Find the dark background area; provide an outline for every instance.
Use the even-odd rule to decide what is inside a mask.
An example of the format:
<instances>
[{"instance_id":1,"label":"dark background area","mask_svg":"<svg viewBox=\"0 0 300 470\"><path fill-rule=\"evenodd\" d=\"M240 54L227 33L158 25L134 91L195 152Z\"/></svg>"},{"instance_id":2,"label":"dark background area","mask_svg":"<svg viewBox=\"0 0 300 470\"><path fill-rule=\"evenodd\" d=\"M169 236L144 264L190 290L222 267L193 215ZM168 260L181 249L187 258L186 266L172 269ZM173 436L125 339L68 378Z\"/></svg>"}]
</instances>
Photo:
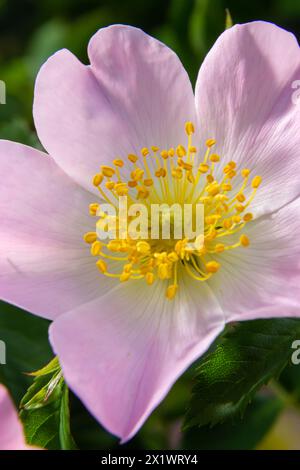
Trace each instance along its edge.
<instances>
[{"instance_id":1,"label":"dark background area","mask_svg":"<svg viewBox=\"0 0 300 470\"><path fill-rule=\"evenodd\" d=\"M29 136L27 130L32 127L31 110L34 80L39 67L49 56L60 48L67 47L83 61L87 62L86 48L89 38L98 28L115 23L123 23L137 26L166 43L176 51L194 83L201 61L220 33L224 30L225 18L225 8L229 9L234 23L241 23L258 19L274 22L286 29L293 31L299 39L300 33L300 2L296 0L254 0L250 1L228 0L108 0L0 0L0 79L7 83L7 106L1 108L0 123L1 138L17 138L23 142L32 144L35 140L34 136Z\"/></svg>"}]
</instances>

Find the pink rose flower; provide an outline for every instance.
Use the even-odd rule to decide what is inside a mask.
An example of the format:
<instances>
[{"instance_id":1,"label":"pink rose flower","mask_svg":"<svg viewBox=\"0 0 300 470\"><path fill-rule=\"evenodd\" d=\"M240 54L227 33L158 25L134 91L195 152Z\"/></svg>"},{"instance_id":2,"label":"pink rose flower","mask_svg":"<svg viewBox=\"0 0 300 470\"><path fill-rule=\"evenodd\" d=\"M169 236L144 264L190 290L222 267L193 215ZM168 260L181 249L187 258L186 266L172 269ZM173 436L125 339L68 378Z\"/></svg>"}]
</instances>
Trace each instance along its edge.
<instances>
[{"instance_id":1,"label":"pink rose flower","mask_svg":"<svg viewBox=\"0 0 300 470\"><path fill-rule=\"evenodd\" d=\"M221 35L201 66L194 95L188 76L177 56L167 47L136 28L125 26L113 26L99 30L91 39L88 48L90 65L85 66L68 50L58 51L43 65L37 77L33 113L38 136L49 155L14 142L0 141L1 298L53 321L50 330L51 344L58 355L67 383L105 428L125 441L134 435L180 375L207 350L227 322L262 318L299 316L300 225L300 108L292 99L292 83L300 77L300 49L293 35L269 23L255 22L232 27ZM205 209L205 240L202 249L189 251L184 240L115 240L105 243L97 239L98 206L103 200L115 202L122 193L146 205L155 202L203 202Z\"/></svg>"},{"instance_id":2,"label":"pink rose flower","mask_svg":"<svg viewBox=\"0 0 300 470\"><path fill-rule=\"evenodd\" d=\"M0 450L28 450L33 448L29 446L25 443L25 439L23 433L23 429L20 421L19 421L17 413L10 397L7 391L4 386L0 384Z\"/></svg>"}]
</instances>

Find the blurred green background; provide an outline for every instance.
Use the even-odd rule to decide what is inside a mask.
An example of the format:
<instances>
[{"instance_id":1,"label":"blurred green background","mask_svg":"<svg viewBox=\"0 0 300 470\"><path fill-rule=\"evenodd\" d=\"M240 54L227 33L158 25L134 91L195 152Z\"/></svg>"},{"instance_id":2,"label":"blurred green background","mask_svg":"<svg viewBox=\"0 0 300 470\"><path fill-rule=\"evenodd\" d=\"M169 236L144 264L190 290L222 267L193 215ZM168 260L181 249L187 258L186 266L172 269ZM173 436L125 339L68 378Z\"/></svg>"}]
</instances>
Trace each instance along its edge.
<instances>
[{"instance_id":1,"label":"blurred green background","mask_svg":"<svg viewBox=\"0 0 300 470\"><path fill-rule=\"evenodd\" d=\"M87 64L86 48L89 38L101 27L116 23L123 23L137 26L166 43L178 53L194 84L201 61L225 26L225 9L229 8L234 24L259 19L273 22L293 32L300 38L300 0L243 1L235 0L106 0L0 0L0 79L6 83L7 90L6 105L0 105L0 137L39 147L32 120L32 104L34 80L41 65L52 53L65 46ZM243 423L219 425L212 430L203 428L197 433L187 434L183 441L180 431L180 425L190 394L192 371L188 371L178 382L168 397L150 419L135 439L127 445L132 448L229 448L300 449L300 413L287 407L285 393L275 393L269 389L263 390L247 411ZM24 313L3 303L0 306L0 337L8 344L8 357L12 358L6 367L0 369L0 380L8 384L17 404L31 381L21 373L27 370L33 370L42 366L51 356L47 338L47 322ZM84 409L73 395L71 400L73 433L80 448L100 448L115 447L118 441L103 431ZM290 368L282 375L286 385L294 381L295 372Z\"/></svg>"},{"instance_id":2,"label":"blurred green background","mask_svg":"<svg viewBox=\"0 0 300 470\"><path fill-rule=\"evenodd\" d=\"M123 23L137 26L165 42L177 52L194 83L201 61L220 33L224 30L226 7L230 10L234 23L239 23L260 19L274 22L295 33L300 38L300 2L296 0L254 0L250 1L228 0L108 0L0 0L0 79L7 83L7 105L1 107L0 128L2 138L15 138L26 143L34 143L35 137L27 133L32 127L31 111L34 79L41 64L53 53L60 48L67 47L83 61L87 62L86 48L89 38L98 28L115 23Z\"/></svg>"}]
</instances>

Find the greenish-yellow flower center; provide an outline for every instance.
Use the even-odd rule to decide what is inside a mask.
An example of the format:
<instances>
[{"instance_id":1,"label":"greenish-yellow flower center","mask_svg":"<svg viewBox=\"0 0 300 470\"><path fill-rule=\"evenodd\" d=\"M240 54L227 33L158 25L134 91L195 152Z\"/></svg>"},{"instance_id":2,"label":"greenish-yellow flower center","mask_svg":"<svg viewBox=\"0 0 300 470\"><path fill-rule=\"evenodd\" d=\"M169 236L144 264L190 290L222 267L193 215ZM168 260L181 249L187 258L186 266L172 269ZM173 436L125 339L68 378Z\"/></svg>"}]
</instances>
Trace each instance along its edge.
<instances>
[{"instance_id":1,"label":"greenish-yellow flower center","mask_svg":"<svg viewBox=\"0 0 300 470\"><path fill-rule=\"evenodd\" d=\"M101 171L94 176L93 183L98 189L102 200L116 208L120 197L126 197L129 207L136 203L142 204L148 209L154 204L178 204L182 206L189 204L193 207L201 203L204 208L204 225L200 243L190 244L187 238L176 239L175 237L151 239L151 222L149 228L149 234L141 239L136 239L118 231L114 239L106 240L99 239L97 226L107 223L109 216L101 211L101 201L90 205L90 214L97 218L95 231L86 233L83 238L91 247L91 253L96 259L97 266L103 275L115 278L121 281L144 279L148 285L161 281L166 283L166 298L173 299L180 285L179 271L183 269L194 279L202 282L206 281L221 269L220 253L240 247L247 247L250 243L248 238L243 232L243 227L253 219L249 207L261 182L261 176L255 176L250 180L250 168L237 168L235 161L230 161L220 169L221 159L219 155L211 151L216 143L214 139L206 140L206 153L200 158L192 141L194 126L192 122L187 122L185 128L187 136L187 146L180 145L176 148L160 149L155 146L148 148L142 148L139 155L129 154L125 159L116 158L111 166L102 166ZM118 222L119 214L112 217ZM128 215L128 223L133 218Z\"/></svg>"}]
</instances>

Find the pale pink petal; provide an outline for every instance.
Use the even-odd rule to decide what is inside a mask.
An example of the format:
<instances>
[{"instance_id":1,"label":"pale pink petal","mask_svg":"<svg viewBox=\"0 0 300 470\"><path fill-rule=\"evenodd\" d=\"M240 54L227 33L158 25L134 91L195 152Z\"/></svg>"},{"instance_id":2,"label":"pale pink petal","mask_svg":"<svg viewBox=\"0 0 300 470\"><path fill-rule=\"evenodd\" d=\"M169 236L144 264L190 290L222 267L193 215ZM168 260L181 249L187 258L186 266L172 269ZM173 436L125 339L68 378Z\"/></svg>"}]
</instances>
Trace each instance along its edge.
<instances>
[{"instance_id":1,"label":"pale pink petal","mask_svg":"<svg viewBox=\"0 0 300 470\"><path fill-rule=\"evenodd\" d=\"M139 153L142 147L156 145L164 148L177 145L187 138L184 134L184 122L195 118L194 96L188 76L178 58L170 49L138 29L127 26L113 26L99 30L91 40L88 50L92 66L86 66L79 62L76 57L66 50L60 51L48 59L39 72L35 88L34 115L35 123L40 140L44 146L62 168L78 182L92 191L91 180L101 164L107 163L118 156L125 157L130 153Z\"/></svg>"},{"instance_id":2,"label":"pale pink petal","mask_svg":"<svg viewBox=\"0 0 300 470\"><path fill-rule=\"evenodd\" d=\"M174 382L193 361L205 352L224 326L223 314L208 287L204 285L200 288L192 282L183 280L176 300L170 301L165 299L164 287L161 282L151 288L138 281L130 281L126 286L120 285L113 291L102 298L59 317L50 327L50 339L55 352L59 357L67 382L89 410L103 425L106 429L126 441L135 434L152 411L162 400Z\"/></svg>"},{"instance_id":3,"label":"pale pink petal","mask_svg":"<svg viewBox=\"0 0 300 470\"><path fill-rule=\"evenodd\" d=\"M218 255L218 260L221 264L221 270L208 282L230 320L244 320L256 318L281 317L300 317L300 240L298 236L300 229L300 197L275 213L264 216L246 225L243 231L250 238L250 246L246 248L239 248L231 250L223 254Z\"/></svg>"},{"instance_id":4,"label":"pale pink petal","mask_svg":"<svg viewBox=\"0 0 300 470\"><path fill-rule=\"evenodd\" d=\"M21 424L18 418L17 412L7 391L4 386L0 384L0 450L23 450L30 449L30 447L26 445L23 433L23 429Z\"/></svg>"},{"instance_id":5,"label":"pale pink petal","mask_svg":"<svg viewBox=\"0 0 300 470\"><path fill-rule=\"evenodd\" d=\"M89 216L88 206L92 201L91 194L86 192L61 171L52 158L38 151L22 145L6 141L0 141L0 173L1 177L0 194L0 217L1 221L0 242L0 298L42 316L52 319L61 313L93 299L107 289L109 281L97 271L94 260L89 252L89 247L83 241L83 233L95 229L95 220Z\"/></svg>"},{"instance_id":6,"label":"pale pink petal","mask_svg":"<svg viewBox=\"0 0 300 470\"><path fill-rule=\"evenodd\" d=\"M256 212L262 214L279 208L300 194L299 178L300 166L299 150L300 144L300 106L296 104L292 97L295 90L292 86L293 82L300 78L300 49L296 39L292 34L272 24L263 22L254 22L247 24L234 26L222 34L209 53L200 69L196 87L196 102L200 128L204 138L212 137L217 140L216 152L220 154L224 162L234 159L240 168L247 167L263 177L263 183L257 194L253 204Z\"/></svg>"}]
</instances>

